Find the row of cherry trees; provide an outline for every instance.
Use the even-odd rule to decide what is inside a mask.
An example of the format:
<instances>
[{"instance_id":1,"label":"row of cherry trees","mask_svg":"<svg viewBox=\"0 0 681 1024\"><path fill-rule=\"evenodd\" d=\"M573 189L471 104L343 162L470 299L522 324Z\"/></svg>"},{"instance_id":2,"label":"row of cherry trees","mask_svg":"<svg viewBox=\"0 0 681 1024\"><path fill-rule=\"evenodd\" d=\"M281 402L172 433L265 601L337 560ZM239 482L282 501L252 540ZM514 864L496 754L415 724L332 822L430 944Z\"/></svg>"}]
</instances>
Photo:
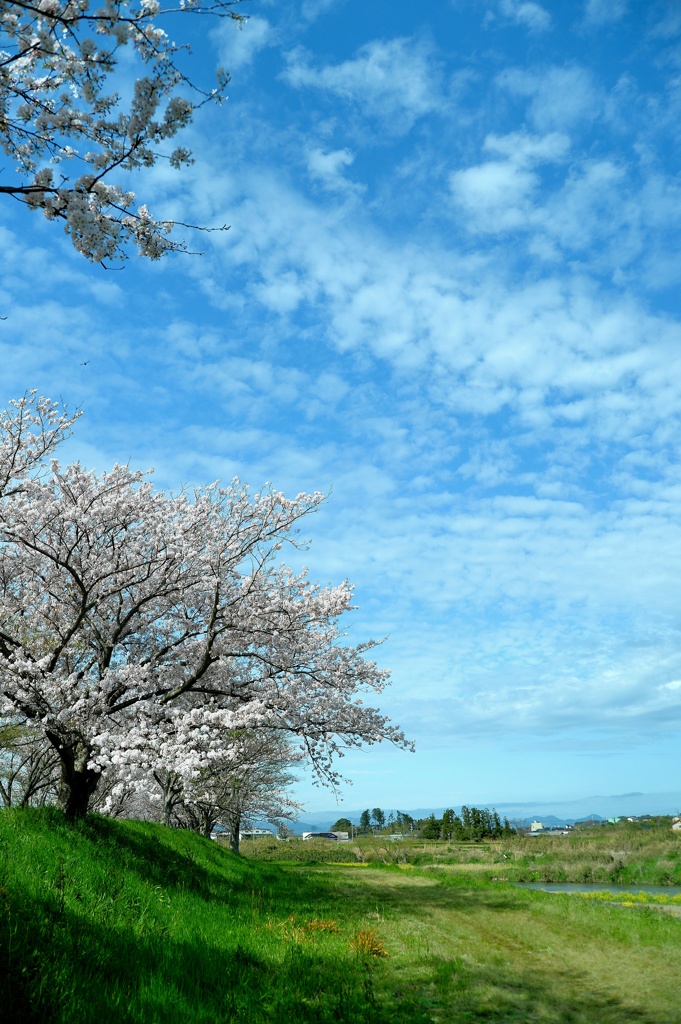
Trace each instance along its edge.
<instances>
[{"instance_id":1,"label":"row of cherry trees","mask_svg":"<svg viewBox=\"0 0 681 1024\"><path fill-rule=\"evenodd\" d=\"M267 764L264 747L275 753L270 763L289 764L302 756L323 783L340 781L333 762L344 747L386 740L407 747L403 734L362 697L366 691L381 693L389 677L368 656L376 643L347 644L338 621L351 608L351 585L323 588L279 561L283 544L296 544L298 524L324 500L319 493L288 498L269 487L253 494L236 479L226 488L215 484L190 493L170 494L154 489L146 475L118 465L99 476L77 464L63 466L52 456L75 421L55 404L31 394L13 403L0 420L0 713L8 723L24 723L44 738L60 762L59 803L69 818L85 814L107 774L120 787L142 787L155 777L167 808L179 791L185 804L210 806L220 779L253 777L256 764ZM274 798L282 787L270 786Z\"/></svg>"},{"instance_id":2,"label":"row of cherry trees","mask_svg":"<svg viewBox=\"0 0 681 1024\"><path fill-rule=\"evenodd\" d=\"M160 821L169 826L187 828L209 837L217 825L226 828L232 850L238 853L240 832L243 827L265 818L282 829L285 821L295 819L303 808L289 797L289 788L295 780L293 772L304 757L281 733L265 731L225 735L226 754L191 775L168 771L159 765L149 774L137 772L133 782L111 767L104 772L90 801L90 809L115 817L134 817ZM40 729L14 716L0 726L0 807L42 806L57 803L60 785L60 757Z\"/></svg>"}]
</instances>

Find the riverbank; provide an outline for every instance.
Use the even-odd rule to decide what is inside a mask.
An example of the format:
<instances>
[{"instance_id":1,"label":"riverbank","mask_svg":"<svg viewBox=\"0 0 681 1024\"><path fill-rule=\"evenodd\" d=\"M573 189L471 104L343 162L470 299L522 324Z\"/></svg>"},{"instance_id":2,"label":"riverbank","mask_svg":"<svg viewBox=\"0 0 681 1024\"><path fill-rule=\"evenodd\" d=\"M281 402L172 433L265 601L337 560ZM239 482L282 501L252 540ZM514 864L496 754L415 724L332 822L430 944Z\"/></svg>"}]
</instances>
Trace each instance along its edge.
<instances>
[{"instance_id":1,"label":"riverbank","mask_svg":"<svg viewBox=\"0 0 681 1024\"><path fill-rule=\"evenodd\" d=\"M523 890L470 873L415 866L263 863L238 858L199 836L146 823L113 821L93 816L71 827L54 811L0 812L0 1004L6 1024L217 1024L350 1024L436 1024L448 1022L499 1024L681 1024L676 988L681 964L681 921L665 914L565 895Z\"/></svg>"},{"instance_id":2,"label":"riverbank","mask_svg":"<svg viewBox=\"0 0 681 1024\"><path fill-rule=\"evenodd\" d=\"M266 839L242 843L243 855L249 859L263 862L272 861L409 865L420 868L444 868L453 873L472 874L489 880L512 882L556 882L621 884L626 886L651 885L681 885L681 833L671 831L671 819L657 819L652 825L626 824L603 826L566 835L519 836L508 839L479 843L425 842L418 840L391 842L379 837L366 838L350 843L293 840L286 843Z\"/></svg>"}]
</instances>

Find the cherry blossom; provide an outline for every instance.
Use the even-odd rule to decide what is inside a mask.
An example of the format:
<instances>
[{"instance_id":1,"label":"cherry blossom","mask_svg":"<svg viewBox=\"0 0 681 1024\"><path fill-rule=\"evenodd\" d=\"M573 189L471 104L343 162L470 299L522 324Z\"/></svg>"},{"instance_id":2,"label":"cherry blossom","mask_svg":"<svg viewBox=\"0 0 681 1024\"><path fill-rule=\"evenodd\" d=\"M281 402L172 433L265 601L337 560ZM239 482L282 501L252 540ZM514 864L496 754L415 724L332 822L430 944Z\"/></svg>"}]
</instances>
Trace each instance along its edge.
<instances>
[{"instance_id":1,"label":"cherry blossom","mask_svg":"<svg viewBox=\"0 0 681 1024\"><path fill-rule=\"evenodd\" d=\"M302 493L290 499L269 486L253 493L238 480L176 495L154 489L148 476L122 465L98 475L77 463L64 467L54 458L44 462L72 422L48 402L31 398L4 416L0 448L13 465L0 465L0 480L8 481L0 505L0 713L39 726L61 760L60 804L69 817L84 814L104 772L113 767L123 784L163 772L191 782L206 778L219 762L223 769L239 752L229 739L240 733L282 733L299 747L321 780L334 785L341 779L333 765L343 748L386 740L409 747L401 731L364 701L364 693L381 693L390 676L369 657L377 642L349 645L339 621L352 607L352 586L321 587L278 560L283 544L297 545L299 522L319 507L324 495Z\"/></svg>"},{"instance_id":2,"label":"cherry blossom","mask_svg":"<svg viewBox=\"0 0 681 1024\"><path fill-rule=\"evenodd\" d=\"M172 250L187 250L184 242L169 238L175 222L154 219L144 203L137 205L135 194L111 177L154 165L165 158L173 168L181 168L191 162L191 152L181 145L165 149L204 103L222 103L229 76L219 69L210 88L198 88L177 65L180 48L157 23L159 19L200 14L242 22L243 18L235 9L242 0L183 0L178 7L164 7L156 0L106 0L98 7L86 0L32 0L16 3L0 0L0 145L13 164L18 179L0 183L0 192L24 202L29 208L41 210L48 219L60 219L77 250L95 263L124 257L127 242L135 244L140 254L155 260ZM125 46L131 51L138 74L130 100L126 104L117 90L121 84L117 70Z\"/></svg>"},{"instance_id":3,"label":"cherry blossom","mask_svg":"<svg viewBox=\"0 0 681 1024\"><path fill-rule=\"evenodd\" d=\"M264 729L251 731L243 730L234 731L222 740L223 753L212 759L207 767L192 776L178 772L154 772L153 778L163 793L164 819L167 825L174 821L209 836L216 825L227 826L231 851L238 853L240 832L243 825L264 818L276 824L295 818L302 809L286 792L295 778L291 771L305 758L303 752L294 748L284 734Z\"/></svg>"}]
</instances>

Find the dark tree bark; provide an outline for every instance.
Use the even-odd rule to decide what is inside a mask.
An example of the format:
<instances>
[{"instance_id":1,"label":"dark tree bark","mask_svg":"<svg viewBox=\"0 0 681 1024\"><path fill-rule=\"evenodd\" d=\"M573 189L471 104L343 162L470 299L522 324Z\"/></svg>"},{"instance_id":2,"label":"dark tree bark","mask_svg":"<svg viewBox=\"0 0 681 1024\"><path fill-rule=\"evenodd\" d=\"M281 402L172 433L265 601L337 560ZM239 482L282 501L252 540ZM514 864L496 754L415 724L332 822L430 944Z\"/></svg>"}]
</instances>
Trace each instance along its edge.
<instances>
[{"instance_id":1,"label":"dark tree bark","mask_svg":"<svg viewBox=\"0 0 681 1024\"><path fill-rule=\"evenodd\" d=\"M230 812L228 816L228 820L230 832L229 837L229 843L230 849L234 854L239 855L239 837L241 821L241 814L238 812Z\"/></svg>"},{"instance_id":2,"label":"dark tree bark","mask_svg":"<svg viewBox=\"0 0 681 1024\"><path fill-rule=\"evenodd\" d=\"M182 790L182 786L180 781L174 773L165 771L153 772L153 778L162 790L162 797L163 822L166 827L171 827L172 823L172 817L176 807L181 803Z\"/></svg>"},{"instance_id":3,"label":"dark tree bark","mask_svg":"<svg viewBox=\"0 0 681 1024\"><path fill-rule=\"evenodd\" d=\"M216 816L213 808L209 807L201 810L201 830L204 837L209 840L216 822Z\"/></svg>"},{"instance_id":4,"label":"dark tree bark","mask_svg":"<svg viewBox=\"0 0 681 1024\"><path fill-rule=\"evenodd\" d=\"M45 735L58 753L61 772L58 795L58 805L68 819L73 820L81 818L87 814L90 800L95 791L102 772L88 767L92 752L87 743L79 736L64 737L49 731Z\"/></svg>"}]
</instances>

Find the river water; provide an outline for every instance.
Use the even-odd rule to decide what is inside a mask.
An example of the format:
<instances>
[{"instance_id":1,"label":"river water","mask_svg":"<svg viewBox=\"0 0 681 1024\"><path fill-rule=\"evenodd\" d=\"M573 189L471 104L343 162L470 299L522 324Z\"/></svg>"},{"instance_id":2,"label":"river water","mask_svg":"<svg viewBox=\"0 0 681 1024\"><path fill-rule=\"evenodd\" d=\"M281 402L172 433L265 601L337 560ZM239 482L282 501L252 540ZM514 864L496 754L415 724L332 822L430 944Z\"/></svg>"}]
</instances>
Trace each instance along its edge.
<instances>
[{"instance_id":1,"label":"river water","mask_svg":"<svg viewBox=\"0 0 681 1024\"><path fill-rule=\"evenodd\" d=\"M632 883L628 885L601 883L538 883L513 883L516 887L551 892L569 892L582 893L595 892L632 893L640 892L650 894L659 894L667 896L681 895L681 886L670 885L666 886L638 884Z\"/></svg>"}]
</instances>

